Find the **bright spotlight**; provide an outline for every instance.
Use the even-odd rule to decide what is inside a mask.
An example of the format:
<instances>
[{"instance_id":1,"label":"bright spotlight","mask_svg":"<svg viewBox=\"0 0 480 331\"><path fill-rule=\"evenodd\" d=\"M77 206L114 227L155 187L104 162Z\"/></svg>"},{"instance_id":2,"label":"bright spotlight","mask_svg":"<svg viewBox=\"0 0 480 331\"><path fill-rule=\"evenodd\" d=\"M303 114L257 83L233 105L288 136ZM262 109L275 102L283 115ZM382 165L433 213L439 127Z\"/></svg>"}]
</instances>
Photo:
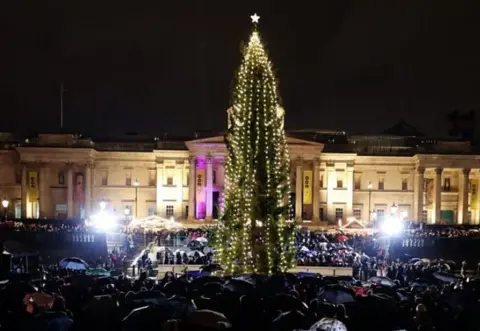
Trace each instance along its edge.
<instances>
[{"instance_id":1,"label":"bright spotlight","mask_svg":"<svg viewBox=\"0 0 480 331\"><path fill-rule=\"evenodd\" d=\"M391 236L400 233L403 229L403 224L400 220L393 218L387 218L383 223L381 226L381 230L386 234Z\"/></svg>"},{"instance_id":2,"label":"bright spotlight","mask_svg":"<svg viewBox=\"0 0 480 331\"><path fill-rule=\"evenodd\" d=\"M107 212L103 211L101 211L91 217L91 222L94 227L99 229L108 230L113 228L117 225L115 216Z\"/></svg>"}]
</instances>

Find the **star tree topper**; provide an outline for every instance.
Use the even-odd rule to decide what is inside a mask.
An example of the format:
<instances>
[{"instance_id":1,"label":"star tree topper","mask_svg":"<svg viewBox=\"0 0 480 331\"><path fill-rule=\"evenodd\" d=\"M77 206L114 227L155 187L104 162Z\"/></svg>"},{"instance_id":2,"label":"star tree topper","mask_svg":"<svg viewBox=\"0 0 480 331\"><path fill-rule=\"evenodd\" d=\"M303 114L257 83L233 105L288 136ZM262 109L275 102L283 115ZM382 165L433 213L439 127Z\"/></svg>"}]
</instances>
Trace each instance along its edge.
<instances>
[{"instance_id":1,"label":"star tree topper","mask_svg":"<svg viewBox=\"0 0 480 331\"><path fill-rule=\"evenodd\" d=\"M252 23L257 24L258 24L260 17L261 16L258 16L255 12L254 14L250 16L250 17L252 21Z\"/></svg>"}]
</instances>

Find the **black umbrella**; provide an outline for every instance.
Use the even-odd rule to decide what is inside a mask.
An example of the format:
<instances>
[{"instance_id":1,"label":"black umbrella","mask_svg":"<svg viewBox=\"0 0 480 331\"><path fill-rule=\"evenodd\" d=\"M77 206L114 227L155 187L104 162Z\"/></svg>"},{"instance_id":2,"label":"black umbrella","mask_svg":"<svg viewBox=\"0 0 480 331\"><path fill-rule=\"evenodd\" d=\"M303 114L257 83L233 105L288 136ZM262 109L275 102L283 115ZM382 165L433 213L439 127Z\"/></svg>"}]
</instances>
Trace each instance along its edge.
<instances>
[{"instance_id":1,"label":"black umbrella","mask_svg":"<svg viewBox=\"0 0 480 331\"><path fill-rule=\"evenodd\" d=\"M219 264L215 263L212 264L204 265L200 267L201 272L209 272L209 273L217 271L222 271L223 269Z\"/></svg>"}]
</instances>

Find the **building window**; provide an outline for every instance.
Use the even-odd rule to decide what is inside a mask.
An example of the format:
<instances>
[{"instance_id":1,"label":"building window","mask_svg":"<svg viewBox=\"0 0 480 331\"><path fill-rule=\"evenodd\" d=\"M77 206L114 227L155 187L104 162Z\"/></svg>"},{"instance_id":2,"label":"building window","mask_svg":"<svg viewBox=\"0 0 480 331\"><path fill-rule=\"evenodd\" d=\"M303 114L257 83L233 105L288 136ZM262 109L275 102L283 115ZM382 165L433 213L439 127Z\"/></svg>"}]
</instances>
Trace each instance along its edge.
<instances>
[{"instance_id":1,"label":"building window","mask_svg":"<svg viewBox=\"0 0 480 331\"><path fill-rule=\"evenodd\" d=\"M132 185L132 181L131 172L126 172L125 177L126 175L125 180L125 184L126 186L130 186Z\"/></svg>"},{"instance_id":2,"label":"building window","mask_svg":"<svg viewBox=\"0 0 480 331\"><path fill-rule=\"evenodd\" d=\"M475 184L471 184L470 189L471 187L471 194L474 196L476 196L477 192L476 193L477 189L477 185Z\"/></svg>"},{"instance_id":3,"label":"building window","mask_svg":"<svg viewBox=\"0 0 480 331\"><path fill-rule=\"evenodd\" d=\"M153 187L156 186L156 171L154 170L149 170L149 186Z\"/></svg>"},{"instance_id":4,"label":"building window","mask_svg":"<svg viewBox=\"0 0 480 331\"><path fill-rule=\"evenodd\" d=\"M172 205L167 205L166 208L166 217L173 217L174 215L174 206Z\"/></svg>"},{"instance_id":5,"label":"building window","mask_svg":"<svg viewBox=\"0 0 480 331\"><path fill-rule=\"evenodd\" d=\"M148 207L148 216L152 216L156 214L156 206L152 205L151 205L149 206Z\"/></svg>"},{"instance_id":6,"label":"building window","mask_svg":"<svg viewBox=\"0 0 480 331\"><path fill-rule=\"evenodd\" d=\"M408 189L408 182L407 178L403 178L402 181L402 191L407 191Z\"/></svg>"},{"instance_id":7,"label":"building window","mask_svg":"<svg viewBox=\"0 0 480 331\"><path fill-rule=\"evenodd\" d=\"M443 189L445 192L449 192L451 188L451 184L450 179L449 177L445 177L444 180Z\"/></svg>"},{"instance_id":8,"label":"building window","mask_svg":"<svg viewBox=\"0 0 480 331\"><path fill-rule=\"evenodd\" d=\"M14 214L15 219L21 219L21 203L20 201L16 201L15 204L14 209L14 213L15 215Z\"/></svg>"},{"instance_id":9,"label":"building window","mask_svg":"<svg viewBox=\"0 0 480 331\"><path fill-rule=\"evenodd\" d=\"M336 220L343 219L343 208L336 208L335 210L335 214Z\"/></svg>"},{"instance_id":10,"label":"building window","mask_svg":"<svg viewBox=\"0 0 480 331\"><path fill-rule=\"evenodd\" d=\"M18 168L16 168L15 171L15 183L17 184L21 184L22 180L22 169Z\"/></svg>"},{"instance_id":11,"label":"building window","mask_svg":"<svg viewBox=\"0 0 480 331\"><path fill-rule=\"evenodd\" d=\"M360 190L361 188L361 180L360 175L356 175L354 179L354 189L356 190Z\"/></svg>"},{"instance_id":12,"label":"building window","mask_svg":"<svg viewBox=\"0 0 480 331\"><path fill-rule=\"evenodd\" d=\"M353 209L353 216L354 216L356 220L361 220L362 216L361 218L361 209Z\"/></svg>"},{"instance_id":13,"label":"building window","mask_svg":"<svg viewBox=\"0 0 480 331\"><path fill-rule=\"evenodd\" d=\"M185 218L188 217L189 210L189 206L187 204L185 207L185 215L184 216Z\"/></svg>"},{"instance_id":14,"label":"building window","mask_svg":"<svg viewBox=\"0 0 480 331\"><path fill-rule=\"evenodd\" d=\"M320 182L320 188L324 188L324 176L322 173L319 178Z\"/></svg>"},{"instance_id":15,"label":"building window","mask_svg":"<svg viewBox=\"0 0 480 331\"><path fill-rule=\"evenodd\" d=\"M384 219L385 213L384 209L377 209L376 211L377 217L377 221L378 219L380 221Z\"/></svg>"},{"instance_id":16,"label":"building window","mask_svg":"<svg viewBox=\"0 0 480 331\"><path fill-rule=\"evenodd\" d=\"M216 185L217 184L217 180L216 175L217 174L216 170L212 170L212 181L213 185Z\"/></svg>"},{"instance_id":17,"label":"building window","mask_svg":"<svg viewBox=\"0 0 480 331\"><path fill-rule=\"evenodd\" d=\"M58 184L60 185L64 185L65 183L65 175L63 171L60 171L58 174Z\"/></svg>"},{"instance_id":18,"label":"building window","mask_svg":"<svg viewBox=\"0 0 480 331\"><path fill-rule=\"evenodd\" d=\"M167 186L173 186L173 176L168 176L167 179Z\"/></svg>"},{"instance_id":19,"label":"building window","mask_svg":"<svg viewBox=\"0 0 480 331\"><path fill-rule=\"evenodd\" d=\"M422 210L422 219L421 221L426 223L428 220L428 211L426 210Z\"/></svg>"},{"instance_id":20,"label":"building window","mask_svg":"<svg viewBox=\"0 0 480 331\"><path fill-rule=\"evenodd\" d=\"M337 179L337 188L343 188L343 180L341 179Z\"/></svg>"},{"instance_id":21,"label":"building window","mask_svg":"<svg viewBox=\"0 0 480 331\"><path fill-rule=\"evenodd\" d=\"M101 176L101 185L103 186L107 186L108 184L108 173L107 171L103 171L101 174L102 178Z\"/></svg>"},{"instance_id":22,"label":"building window","mask_svg":"<svg viewBox=\"0 0 480 331\"><path fill-rule=\"evenodd\" d=\"M380 178L379 181L378 186L378 190L384 190L384 178Z\"/></svg>"},{"instance_id":23,"label":"building window","mask_svg":"<svg viewBox=\"0 0 480 331\"><path fill-rule=\"evenodd\" d=\"M323 221L324 219L324 215L325 217L324 212L324 208L320 208L319 211L319 215L320 221Z\"/></svg>"}]
</instances>

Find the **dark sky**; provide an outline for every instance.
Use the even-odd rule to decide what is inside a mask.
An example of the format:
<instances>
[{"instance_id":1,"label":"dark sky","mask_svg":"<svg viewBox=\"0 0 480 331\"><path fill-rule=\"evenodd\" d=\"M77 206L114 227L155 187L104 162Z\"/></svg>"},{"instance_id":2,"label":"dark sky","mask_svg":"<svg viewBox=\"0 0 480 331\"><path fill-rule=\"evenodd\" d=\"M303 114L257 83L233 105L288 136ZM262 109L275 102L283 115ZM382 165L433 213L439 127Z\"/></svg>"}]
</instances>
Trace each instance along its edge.
<instances>
[{"instance_id":1,"label":"dark sky","mask_svg":"<svg viewBox=\"0 0 480 331\"><path fill-rule=\"evenodd\" d=\"M168 131L170 135L186 135L195 130L224 130L226 121L225 109L229 106L231 83L240 60L240 42L247 40L251 27L249 16L255 11L261 16L260 27L276 69L284 105L287 111L287 128L325 128L361 132L380 132L402 118L427 134L445 135L445 114L455 108L461 109L480 108L480 2L472 0L437 1L411 0L233 1L201 0L149 1L73 1L11 0L0 3L0 111L0 128L4 131L22 130L51 131L59 127L59 84L64 81L69 91L65 99L65 125L68 130L92 134L117 133L131 131L158 134Z\"/></svg>"}]
</instances>

